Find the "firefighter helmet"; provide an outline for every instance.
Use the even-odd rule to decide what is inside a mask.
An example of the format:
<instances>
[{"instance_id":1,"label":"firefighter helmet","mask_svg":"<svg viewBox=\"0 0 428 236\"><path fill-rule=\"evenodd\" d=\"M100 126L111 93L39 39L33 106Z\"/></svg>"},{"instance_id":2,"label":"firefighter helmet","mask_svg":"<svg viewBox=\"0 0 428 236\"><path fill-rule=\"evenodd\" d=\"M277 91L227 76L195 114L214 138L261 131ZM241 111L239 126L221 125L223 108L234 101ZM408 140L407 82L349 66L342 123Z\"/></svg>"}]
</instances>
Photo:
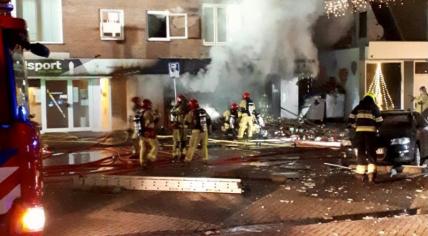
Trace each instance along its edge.
<instances>
[{"instance_id":1,"label":"firefighter helmet","mask_svg":"<svg viewBox=\"0 0 428 236\"><path fill-rule=\"evenodd\" d=\"M239 107L237 103L231 103L230 108L230 109L234 111L238 110Z\"/></svg>"},{"instance_id":2,"label":"firefighter helmet","mask_svg":"<svg viewBox=\"0 0 428 236\"><path fill-rule=\"evenodd\" d=\"M143 103L142 107L144 108L142 109L150 109L152 108L152 104L151 100L147 99L144 99L142 103Z\"/></svg>"},{"instance_id":3,"label":"firefighter helmet","mask_svg":"<svg viewBox=\"0 0 428 236\"><path fill-rule=\"evenodd\" d=\"M370 92L368 92L365 96L365 97L369 97L372 98L375 103L376 103L376 95L374 93Z\"/></svg>"},{"instance_id":4,"label":"firefighter helmet","mask_svg":"<svg viewBox=\"0 0 428 236\"><path fill-rule=\"evenodd\" d=\"M242 95L243 99L249 99L251 95L248 91L245 91Z\"/></svg>"},{"instance_id":5,"label":"firefighter helmet","mask_svg":"<svg viewBox=\"0 0 428 236\"><path fill-rule=\"evenodd\" d=\"M187 99L186 98L185 96L181 94L182 95L178 95L176 99L177 100L177 104L180 104Z\"/></svg>"},{"instance_id":6,"label":"firefighter helmet","mask_svg":"<svg viewBox=\"0 0 428 236\"><path fill-rule=\"evenodd\" d=\"M190 110L194 110L198 108L199 108L199 102L195 99L194 98L190 100L188 104Z\"/></svg>"}]
</instances>

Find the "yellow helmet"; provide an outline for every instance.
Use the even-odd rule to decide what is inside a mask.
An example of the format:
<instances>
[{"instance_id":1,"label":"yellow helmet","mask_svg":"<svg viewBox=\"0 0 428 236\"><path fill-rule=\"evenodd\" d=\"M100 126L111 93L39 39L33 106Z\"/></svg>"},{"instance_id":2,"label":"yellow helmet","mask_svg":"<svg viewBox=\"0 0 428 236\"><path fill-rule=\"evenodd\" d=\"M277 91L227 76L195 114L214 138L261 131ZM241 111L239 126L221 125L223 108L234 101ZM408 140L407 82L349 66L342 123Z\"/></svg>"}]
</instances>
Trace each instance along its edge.
<instances>
[{"instance_id":1,"label":"yellow helmet","mask_svg":"<svg viewBox=\"0 0 428 236\"><path fill-rule=\"evenodd\" d=\"M374 93L370 92L369 92L367 93L366 93L365 97L367 97L367 96L372 98L375 103L376 101L376 95Z\"/></svg>"}]
</instances>

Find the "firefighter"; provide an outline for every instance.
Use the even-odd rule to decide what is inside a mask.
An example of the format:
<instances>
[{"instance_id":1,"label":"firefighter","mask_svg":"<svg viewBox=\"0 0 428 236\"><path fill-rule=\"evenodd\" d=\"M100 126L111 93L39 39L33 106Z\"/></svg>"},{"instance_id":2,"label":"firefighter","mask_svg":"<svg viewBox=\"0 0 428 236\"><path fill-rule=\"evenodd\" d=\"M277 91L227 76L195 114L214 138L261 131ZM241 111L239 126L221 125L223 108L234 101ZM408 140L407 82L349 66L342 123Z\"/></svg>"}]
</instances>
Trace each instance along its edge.
<instances>
[{"instance_id":1,"label":"firefighter","mask_svg":"<svg viewBox=\"0 0 428 236\"><path fill-rule=\"evenodd\" d=\"M140 116L141 118L142 110L142 102L140 97L136 96L131 99L133 105L132 109L134 113L134 116L132 117L132 121L134 125L134 128L132 132L132 138L131 136L133 147L132 153L136 155L139 151L139 133L141 129Z\"/></svg>"},{"instance_id":2,"label":"firefighter","mask_svg":"<svg viewBox=\"0 0 428 236\"><path fill-rule=\"evenodd\" d=\"M421 113L427 109L428 107L428 94L427 90L425 86L423 86L419 88L420 94L417 98L415 98L416 111L420 113Z\"/></svg>"},{"instance_id":3,"label":"firefighter","mask_svg":"<svg viewBox=\"0 0 428 236\"><path fill-rule=\"evenodd\" d=\"M238 111L239 107L237 103L231 103L230 108L231 109L226 110L223 114L224 123L222 127L222 131L224 132L226 136L231 135L234 137L232 138L236 138L238 129L239 119L238 121L239 116L239 112Z\"/></svg>"},{"instance_id":4,"label":"firefighter","mask_svg":"<svg viewBox=\"0 0 428 236\"><path fill-rule=\"evenodd\" d=\"M248 138L252 138L254 129L254 112L256 108L255 103L251 100L250 96L251 96L249 92L244 92L242 96L243 100L241 101L239 105L240 109L240 121L239 126L238 139L243 139L245 131L247 131Z\"/></svg>"},{"instance_id":5,"label":"firefighter","mask_svg":"<svg viewBox=\"0 0 428 236\"><path fill-rule=\"evenodd\" d=\"M349 122L355 130L354 146L357 148L357 167L355 172L357 178L363 181L365 178L366 173L369 182L373 182L376 174L376 160L377 138L378 129L383 121L380 111L375 102L375 98L374 94L368 93L353 110L349 116Z\"/></svg>"},{"instance_id":6,"label":"firefighter","mask_svg":"<svg viewBox=\"0 0 428 236\"><path fill-rule=\"evenodd\" d=\"M172 156L174 160L184 159L185 154L186 150L186 144L187 138L186 136L187 132L185 128L184 119L188 111L188 101L184 95L179 95L176 99L177 101L171 110L170 115L170 120L173 131L173 145Z\"/></svg>"},{"instance_id":7,"label":"firefighter","mask_svg":"<svg viewBox=\"0 0 428 236\"><path fill-rule=\"evenodd\" d=\"M202 152L202 157L204 162L208 162L208 136L209 128L211 124L211 121L209 116L205 110L199 107L199 102L195 99L191 99L188 106L189 110L185 118L185 123L188 128L191 129L191 137L189 141L189 146L188 150L186 154L185 162L188 163L192 160L197 148L199 144L201 144Z\"/></svg>"},{"instance_id":8,"label":"firefighter","mask_svg":"<svg viewBox=\"0 0 428 236\"><path fill-rule=\"evenodd\" d=\"M144 99L142 106L143 110L141 116L140 123L141 121L140 139L139 143L140 147L140 156L139 154L140 164L142 167L146 165L145 158L152 162L156 160L158 151L158 141L156 135L156 125L159 120L158 114L152 110L152 102L148 99Z\"/></svg>"}]
</instances>

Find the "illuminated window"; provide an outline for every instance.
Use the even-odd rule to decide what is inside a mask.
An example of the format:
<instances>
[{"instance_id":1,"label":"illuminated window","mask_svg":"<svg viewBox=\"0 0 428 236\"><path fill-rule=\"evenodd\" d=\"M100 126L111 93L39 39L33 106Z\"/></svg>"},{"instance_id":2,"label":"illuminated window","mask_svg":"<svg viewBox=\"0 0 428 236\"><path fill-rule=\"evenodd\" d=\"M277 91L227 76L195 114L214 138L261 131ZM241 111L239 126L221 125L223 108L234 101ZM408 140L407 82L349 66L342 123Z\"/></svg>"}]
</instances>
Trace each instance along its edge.
<instances>
[{"instance_id":1,"label":"illuminated window","mask_svg":"<svg viewBox=\"0 0 428 236\"><path fill-rule=\"evenodd\" d=\"M28 27L29 35L31 41L38 41L46 43L63 43L62 20L62 0L12 0L12 4L16 7L12 14L15 16L25 19Z\"/></svg>"},{"instance_id":2,"label":"illuminated window","mask_svg":"<svg viewBox=\"0 0 428 236\"><path fill-rule=\"evenodd\" d=\"M187 14L183 13L171 13L168 11L148 11L147 14L148 41L169 41L173 39L188 39L188 21Z\"/></svg>"},{"instance_id":3,"label":"illuminated window","mask_svg":"<svg viewBox=\"0 0 428 236\"><path fill-rule=\"evenodd\" d=\"M202 29L203 41L204 45L213 45L224 44L227 40L228 35L227 34L227 9L226 5L212 4L204 4L202 10Z\"/></svg>"}]
</instances>

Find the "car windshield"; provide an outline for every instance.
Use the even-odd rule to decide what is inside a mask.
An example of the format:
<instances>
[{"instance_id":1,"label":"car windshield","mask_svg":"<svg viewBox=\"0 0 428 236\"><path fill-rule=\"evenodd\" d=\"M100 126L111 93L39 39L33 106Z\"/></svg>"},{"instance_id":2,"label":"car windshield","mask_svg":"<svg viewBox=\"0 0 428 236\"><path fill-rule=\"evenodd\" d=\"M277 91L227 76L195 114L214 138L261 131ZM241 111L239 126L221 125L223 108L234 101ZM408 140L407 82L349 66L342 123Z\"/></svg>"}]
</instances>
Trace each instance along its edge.
<instances>
[{"instance_id":1,"label":"car windshield","mask_svg":"<svg viewBox=\"0 0 428 236\"><path fill-rule=\"evenodd\" d=\"M384 114L382 115L384 120L383 125L385 127L392 127L390 126L399 127L411 127L412 123L411 116L408 114Z\"/></svg>"}]
</instances>

